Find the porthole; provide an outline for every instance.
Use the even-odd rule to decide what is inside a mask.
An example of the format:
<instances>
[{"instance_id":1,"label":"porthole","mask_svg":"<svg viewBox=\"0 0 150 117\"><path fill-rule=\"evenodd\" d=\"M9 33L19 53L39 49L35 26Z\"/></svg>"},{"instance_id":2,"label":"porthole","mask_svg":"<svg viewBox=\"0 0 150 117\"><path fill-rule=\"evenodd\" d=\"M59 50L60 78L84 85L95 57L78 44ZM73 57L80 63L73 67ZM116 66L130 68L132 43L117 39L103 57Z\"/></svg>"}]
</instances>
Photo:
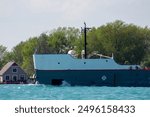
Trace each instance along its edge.
<instances>
[{"instance_id":1,"label":"porthole","mask_svg":"<svg viewBox=\"0 0 150 117\"><path fill-rule=\"evenodd\" d=\"M107 78L104 74L101 78L104 82Z\"/></svg>"}]
</instances>

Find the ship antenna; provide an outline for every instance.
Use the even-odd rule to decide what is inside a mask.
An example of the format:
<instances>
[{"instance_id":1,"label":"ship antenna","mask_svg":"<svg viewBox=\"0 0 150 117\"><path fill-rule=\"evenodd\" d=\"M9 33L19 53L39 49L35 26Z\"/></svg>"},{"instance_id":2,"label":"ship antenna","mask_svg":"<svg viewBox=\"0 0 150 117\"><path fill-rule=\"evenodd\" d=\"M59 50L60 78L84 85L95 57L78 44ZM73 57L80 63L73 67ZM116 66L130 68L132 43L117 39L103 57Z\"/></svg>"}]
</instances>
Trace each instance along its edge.
<instances>
[{"instance_id":1,"label":"ship antenna","mask_svg":"<svg viewBox=\"0 0 150 117\"><path fill-rule=\"evenodd\" d=\"M85 21L84 24L84 30L83 28L84 32L84 53L85 51L84 56L85 60L87 57L87 39L86 41L87 37L86 39L87 35L87 30L91 29L92 28L87 28L86 25Z\"/></svg>"}]
</instances>

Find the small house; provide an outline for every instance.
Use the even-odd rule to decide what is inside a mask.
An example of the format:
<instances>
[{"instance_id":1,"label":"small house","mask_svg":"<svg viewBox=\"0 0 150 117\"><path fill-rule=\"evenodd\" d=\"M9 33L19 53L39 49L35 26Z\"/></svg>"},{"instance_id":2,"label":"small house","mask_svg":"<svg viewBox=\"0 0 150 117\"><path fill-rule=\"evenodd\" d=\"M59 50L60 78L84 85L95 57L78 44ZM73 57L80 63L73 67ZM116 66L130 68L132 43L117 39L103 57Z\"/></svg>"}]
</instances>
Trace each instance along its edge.
<instances>
[{"instance_id":1,"label":"small house","mask_svg":"<svg viewBox=\"0 0 150 117\"><path fill-rule=\"evenodd\" d=\"M28 76L27 75L22 68L18 66L15 62L8 62L0 71L0 83L3 84L26 84L28 79Z\"/></svg>"}]
</instances>

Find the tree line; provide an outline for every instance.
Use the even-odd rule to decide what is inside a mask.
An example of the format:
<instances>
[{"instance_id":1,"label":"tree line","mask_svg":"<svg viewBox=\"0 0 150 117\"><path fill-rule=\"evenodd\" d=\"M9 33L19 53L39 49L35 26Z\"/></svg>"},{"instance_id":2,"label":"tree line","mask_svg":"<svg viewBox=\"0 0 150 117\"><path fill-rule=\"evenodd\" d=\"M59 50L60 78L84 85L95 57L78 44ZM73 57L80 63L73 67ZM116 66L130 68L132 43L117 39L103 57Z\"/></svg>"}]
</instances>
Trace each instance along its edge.
<instances>
[{"instance_id":1,"label":"tree line","mask_svg":"<svg viewBox=\"0 0 150 117\"><path fill-rule=\"evenodd\" d=\"M111 56L113 52L115 61L119 64L139 64L144 67L145 66L150 67L150 29L147 27L142 27L132 24L127 24L123 21L117 20L117 21L109 23L106 24L98 27L92 27L87 33L87 54L90 55L94 52L106 55ZM58 28L53 30L48 34L43 32L40 36L36 37L29 38L27 41L21 42L17 45L10 51L7 51L7 48L2 45L0 45L0 68L10 61L14 61L24 69L28 74L28 75L32 75L34 72L33 63L33 59L32 57L34 53L39 54L65 54L70 50L75 50L77 53L79 59L81 56L81 51L84 50L84 36L80 29L79 29L72 27L60 27Z\"/></svg>"}]
</instances>

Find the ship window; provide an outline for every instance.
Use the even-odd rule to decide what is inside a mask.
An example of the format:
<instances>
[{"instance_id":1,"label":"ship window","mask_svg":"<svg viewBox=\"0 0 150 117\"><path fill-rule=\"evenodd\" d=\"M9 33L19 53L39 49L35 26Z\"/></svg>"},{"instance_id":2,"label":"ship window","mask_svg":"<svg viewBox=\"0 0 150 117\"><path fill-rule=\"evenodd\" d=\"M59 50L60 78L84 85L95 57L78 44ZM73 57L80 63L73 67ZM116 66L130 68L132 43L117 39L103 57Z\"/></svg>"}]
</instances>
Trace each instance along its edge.
<instances>
[{"instance_id":1,"label":"ship window","mask_svg":"<svg viewBox=\"0 0 150 117\"><path fill-rule=\"evenodd\" d=\"M60 64L60 62L57 63Z\"/></svg>"},{"instance_id":2,"label":"ship window","mask_svg":"<svg viewBox=\"0 0 150 117\"><path fill-rule=\"evenodd\" d=\"M86 62L83 63L86 64Z\"/></svg>"},{"instance_id":3,"label":"ship window","mask_svg":"<svg viewBox=\"0 0 150 117\"><path fill-rule=\"evenodd\" d=\"M108 62L108 60L105 61Z\"/></svg>"}]
</instances>

